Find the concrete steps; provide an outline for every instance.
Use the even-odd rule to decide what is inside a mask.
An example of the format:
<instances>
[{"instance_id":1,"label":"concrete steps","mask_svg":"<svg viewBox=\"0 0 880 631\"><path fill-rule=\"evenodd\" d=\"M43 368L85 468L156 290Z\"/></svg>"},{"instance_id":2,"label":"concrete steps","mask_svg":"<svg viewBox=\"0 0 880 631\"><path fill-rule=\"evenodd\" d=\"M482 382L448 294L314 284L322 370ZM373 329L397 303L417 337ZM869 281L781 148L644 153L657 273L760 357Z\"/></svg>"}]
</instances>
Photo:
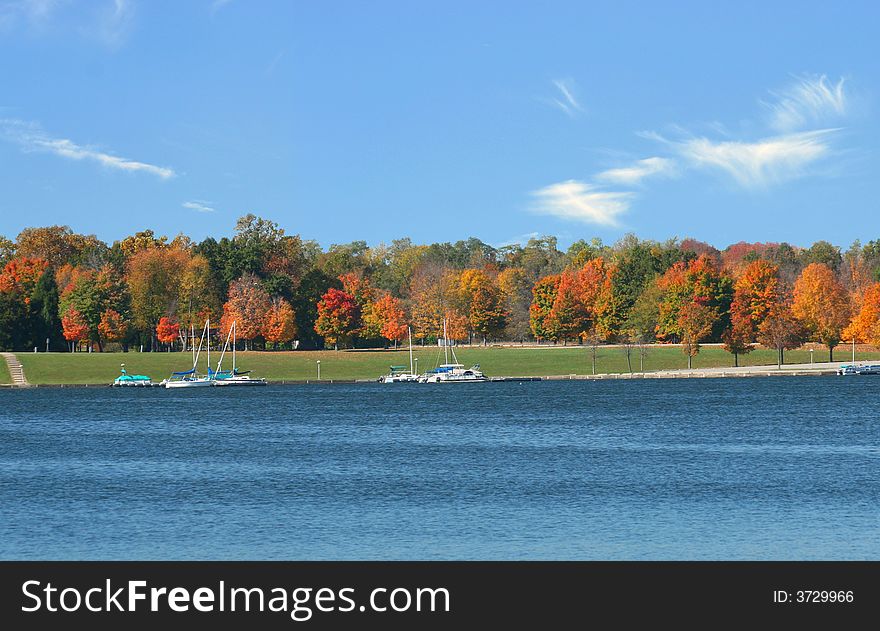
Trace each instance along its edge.
<instances>
[{"instance_id":1,"label":"concrete steps","mask_svg":"<svg viewBox=\"0 0 880 631\"><path fill-rule=\"evenodd\" d=\"M12 382L12 386L25 387L29 386L23 370L23 368L16 356L12 353L5 352L1 353L8 367Z\"/></svg>"}]
</instances>

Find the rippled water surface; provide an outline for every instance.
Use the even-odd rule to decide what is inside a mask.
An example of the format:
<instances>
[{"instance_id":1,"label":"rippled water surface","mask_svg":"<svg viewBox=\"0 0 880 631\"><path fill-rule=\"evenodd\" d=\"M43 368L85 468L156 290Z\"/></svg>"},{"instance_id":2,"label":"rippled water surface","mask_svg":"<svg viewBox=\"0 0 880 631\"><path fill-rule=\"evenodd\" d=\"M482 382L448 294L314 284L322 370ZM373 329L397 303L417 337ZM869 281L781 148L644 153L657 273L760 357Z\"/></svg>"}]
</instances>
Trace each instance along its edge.
<instances>
[{"instance_id":1,"label":"rippled water surface","mask_svg":"<svg viewBox=\"0 0 880 631\"><path fill-rule=\"evenodd\" d=\"M880 377L812 378L780 378L546 382L449 385L341 385L192 390L117 390L112 388L0 390L0 559L880 559Z\"/></svg>"}]
</instances>

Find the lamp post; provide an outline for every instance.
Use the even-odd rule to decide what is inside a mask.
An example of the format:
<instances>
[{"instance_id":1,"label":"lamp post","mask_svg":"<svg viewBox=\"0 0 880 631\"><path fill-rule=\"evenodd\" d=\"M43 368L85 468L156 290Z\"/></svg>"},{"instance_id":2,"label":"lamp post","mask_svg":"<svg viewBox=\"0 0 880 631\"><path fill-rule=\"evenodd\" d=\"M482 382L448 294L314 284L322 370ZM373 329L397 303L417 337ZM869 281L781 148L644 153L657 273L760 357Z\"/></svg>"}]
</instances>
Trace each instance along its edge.
<instances>
[{"instance_id":1,"label":"lamp post","mask_svg":"<svg viewBox=\"0 0 880 631\"><path fill-rule=\"evenodd\" d=\"M418 363L419 359L417 358L414 359L415 365L415 374L418 375L420 374L418 368Z\"/></svg>"},{"instance_id":2,"label":"lamp post","mask_svg":"<svg viewBox=\"0 0 880 631\"><path fill-rule=\"evenodd\" d=\"M811 359L810 363L812 366L813 362L813 354L814 350L812 347L810 350L810 355Z\"/></svg>"},{"instance_id":3,"label":"lamp post","mask_svg":"<svg viewBox=\"0 0 880 631\"><path fill-rule=\"evenodd\" d=\"M321 378L320 374L321 362L320 360L316 360L317 370L317 380L321 381L320 380Z\"/></svg>"}]
</instances>

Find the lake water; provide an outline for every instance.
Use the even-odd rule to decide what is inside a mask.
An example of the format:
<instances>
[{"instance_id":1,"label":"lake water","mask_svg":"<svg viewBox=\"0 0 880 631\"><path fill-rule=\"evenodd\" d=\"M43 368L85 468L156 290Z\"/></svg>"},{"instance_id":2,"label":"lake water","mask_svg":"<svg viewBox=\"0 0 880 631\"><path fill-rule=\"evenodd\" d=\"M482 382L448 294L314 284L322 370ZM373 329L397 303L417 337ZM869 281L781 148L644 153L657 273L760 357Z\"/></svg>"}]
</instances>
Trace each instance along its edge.
<instances>
[{"instance_id":1,"label":"lake water","mask_svg":"<svg viewBox=\"0 0 880 631\"><path fill-rule=\"evenodd\" d=\"M799 378L700 379L472 384L454 386L357 384L176 391L99 388L0 390L0 559L880 559L880 378Z\"/></svg>"}]
</instances>

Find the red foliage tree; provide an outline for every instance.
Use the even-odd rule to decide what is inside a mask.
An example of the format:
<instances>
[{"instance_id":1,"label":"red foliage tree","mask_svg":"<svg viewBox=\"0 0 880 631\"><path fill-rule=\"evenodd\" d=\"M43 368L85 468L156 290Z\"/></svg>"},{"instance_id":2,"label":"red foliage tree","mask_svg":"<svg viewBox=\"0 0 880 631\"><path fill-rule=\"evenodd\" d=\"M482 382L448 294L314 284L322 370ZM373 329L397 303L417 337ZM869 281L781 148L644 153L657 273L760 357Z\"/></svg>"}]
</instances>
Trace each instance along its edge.
<instances>
[{"instance_id":1,"label":"red foliage tree","mask_svg":"<svg viewBox=\"0 0 880 631\"><path fill-rule=\"evenodd\" d=\"M317 306L318 314L314 327L316 332L325 338L326 342L334 345L334 349L349 342L360 328L360 310L354 296L344 291L333 288L330 288L322 297Z\"/></svg>"},{"instance_id":2,"label":"red foliage tree","mask_svg":"<svg viewBox=\"0 0 880 631\"><path fill-rule=\"evenodd\" d=\"M180 324L173 319L163 315L160 319L156 329L156 336L159 342L170 346L178 339L180 332Z\"/></svg>"}]
</instances>

